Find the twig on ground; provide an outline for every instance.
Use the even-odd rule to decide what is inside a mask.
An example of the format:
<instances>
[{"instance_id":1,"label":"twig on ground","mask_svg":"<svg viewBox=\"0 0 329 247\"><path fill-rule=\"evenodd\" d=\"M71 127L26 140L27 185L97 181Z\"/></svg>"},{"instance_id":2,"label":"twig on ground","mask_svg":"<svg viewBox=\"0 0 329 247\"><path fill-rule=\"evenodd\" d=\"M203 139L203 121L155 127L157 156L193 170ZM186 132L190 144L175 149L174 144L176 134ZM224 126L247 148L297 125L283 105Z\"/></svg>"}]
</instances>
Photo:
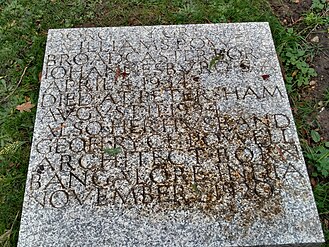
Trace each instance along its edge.
<instances>
[{"instance_id":1,"label":"twig on ground","mask_svg":"<svg viewBox=\"0 0 329 247\"><path fill-rule=\"evenodd\" d=\"M28 63L26 67L25 65L25 67L22 74L21 75L21 76L16 86L12 92L0 101L0 103L6 102L14 93L17 90L21 83L26 72L28 67L29 67L30 63Z\"/></svg>"},{"instance_id":2,"label":"twig on ground","mask_svg":"<svg viewBox=\"0 0 329 247\"><path fill-rule=\"evenodd\" d=\"M13 230L14 225L17 220L19 213L18 211L16 215L16 216L12 224L10 229L5 232L5 233L0 236L0 243L5 244L2 246L7 246L8 241Z\"/></svg>"}]
</instances>

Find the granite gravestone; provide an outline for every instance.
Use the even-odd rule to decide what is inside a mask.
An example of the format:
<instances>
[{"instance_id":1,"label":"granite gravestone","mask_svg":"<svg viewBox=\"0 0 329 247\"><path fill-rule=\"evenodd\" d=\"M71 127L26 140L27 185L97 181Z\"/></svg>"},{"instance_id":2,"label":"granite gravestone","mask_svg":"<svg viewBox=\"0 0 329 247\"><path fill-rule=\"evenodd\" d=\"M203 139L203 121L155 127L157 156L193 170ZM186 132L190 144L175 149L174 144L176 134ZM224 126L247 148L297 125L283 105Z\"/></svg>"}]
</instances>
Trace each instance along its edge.
<instances>
[{"instance_id":1,"label":"granite gravestone","mask_svg":"<svg viewBox=\"0 0 329 247\"><path fill-rule=\"evenodd\" d=\"M324 240L278 61L267 22L266 23L222 24L49 30L46 50L21 224L19 246L232 246L320 244Z\"/></svg>"}]
</instances>

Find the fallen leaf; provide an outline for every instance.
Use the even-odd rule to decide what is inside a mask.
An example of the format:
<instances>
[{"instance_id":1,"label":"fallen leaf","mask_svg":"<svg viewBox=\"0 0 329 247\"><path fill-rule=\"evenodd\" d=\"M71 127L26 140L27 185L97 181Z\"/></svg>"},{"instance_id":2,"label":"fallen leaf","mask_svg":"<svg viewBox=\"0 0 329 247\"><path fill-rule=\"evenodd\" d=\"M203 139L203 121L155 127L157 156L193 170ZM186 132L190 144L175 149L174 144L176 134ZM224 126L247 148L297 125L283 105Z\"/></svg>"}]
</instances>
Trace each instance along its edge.
<instances>
[{"instance_id":1,"label":"fallen leaf","mask_svg":"<svg viewBox=\"0 0 329 247\"><path fill-rule=\"evenodd\" d=\"M311 178L311 185L314 187L316 187L317 183L315 179L313 178Z\"/></svg>"},{"instance_id":2,"label":"fallen leaf","mask_svg":"<svg viewBox=\"0 0 329 247\"><path fill-rule=\"evenodd\" d=\"M300 0L293 0L293 2L297 4L300 3Z\"/></svg>"},{"instance_id":3,"label":"fallen leaf","mask_svg":"<svg viewBox=\"0 0 329 247\"><path fill-rule=\"evenodd\" d=\"M214 66L225 57L224 56L222 49L220 52L221 53L212 58L210 62L209 69L210 69Z\"/></svg>"},{"instance_id":4,"label":"fallen leaf","mask_svg":"<svg viewBox=\"0 0 329 247\"><path fill-rule=\"evenodd\" d=\"M122 152L120 147L116 147L118 148L106 148L105 147L104 152L111 156L115 156Z\"/></svg>"},{"instance_id":5,"label":"fallen leaf","mask_svg":"<svg viewBox=\"0 0 329 247\"><path fill-rule=\"evenodd\" d=\"M292 77L295 77L297 75L298 71L299 70L295 70L292 74Z\"/></svg>"},{"instance_id":6,"label":"fallen leaf","mask_svg":"<svg viewBox=\"0 0 329 247\"><path fill-rule=\"evenodd\" d=\"M16 64L15 67L16 67L16 71L20 71L21 70L21 66L18 64Z\"/></svg>"},{"instance_id":7,"label":"fallen leaf","mask_svg":"<svg viewBox=\"0 0 329 247\"><path fill-rule=\"evenodd\" d=\"M263 80L268 80L270 76L271 75L265 74L263 75L262 76Z\"/></svg>"},{"instance_id":8,"label":"fallen leaf","mask_svg":"<svg viewBox=\"0 0 329 247\"><path fill-rule=\"evenodd\" d=\"M38 77L39 82L41 82L42 76L42 72L39 72Z\"/></svg>"},{"instance_id":9,"label":"fallen leaf","mask_svg":"<svg viewBox=\"0 0 329 247\"><path fill-rule=\"evenodd\" d=\"M318 142L320 142L321 138L320 134L315 130L311 130L310 134L313 141L317 143Z\"/></svg>"},{"instance_id":10,"label":"fallen leaf","mask_svg":"<svg viewBox=\"0 0 329 247\"><path fill-rule=\"evenodd\" d=\"M323 218L322 221L326 228L328 228L329 226L329 219L327 219Z\"/></svg>"},{"instance_id":11,"label":"fallen leaf","mask_svg":"<svg viewBox=\"0 0 329 247\"><path fill-rule=\"evenodd\" d=\"M30 101L30 97L28 96L24 96L26 102L29 102Z\"/></svg>"},{"instance_id":12,"label":"fallen leaf","mask_svg":"<svg viewBox=\"0 0 329 247\"><path fill-rule=\"evenodd\" d=\"M29 102L24 103L20 105L16 106L16 109L20 111L21 112L25 112L23 111L30 112L31 112L31 108L32 108L36 105L32 104L31 104L30 100Z\"/></svg>"},{"instance_id":13,"label":"fallen leaf","mask_svg":"<svg viewBox=\"0 0 329 247\"><path fill-rule=\"evenodd\" d=\"M18 163L10 163L9 166L11 168L19 168L20 164Z\"/></svg>"}]
</instances>

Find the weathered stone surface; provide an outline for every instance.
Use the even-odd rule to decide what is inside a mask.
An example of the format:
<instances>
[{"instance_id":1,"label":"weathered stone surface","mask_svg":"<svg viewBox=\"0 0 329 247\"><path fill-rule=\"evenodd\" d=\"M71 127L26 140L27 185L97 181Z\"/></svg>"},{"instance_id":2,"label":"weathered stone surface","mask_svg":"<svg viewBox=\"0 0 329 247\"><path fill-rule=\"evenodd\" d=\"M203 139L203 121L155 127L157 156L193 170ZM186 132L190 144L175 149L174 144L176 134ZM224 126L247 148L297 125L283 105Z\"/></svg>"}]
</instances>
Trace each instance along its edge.
<instances>
[{"instance_id":1,"label":"weathered stone surface","mask_svg":"<svg viewBox=\"0 0 329 247\"><path fill-rule=\"evenodd\" d=\"M19 241L19 247L36 246L231 246L319 244L324 241L304 162L268 24L264 23L131 27L49 30L24 204Z\"/></svg>"}]
</instances>

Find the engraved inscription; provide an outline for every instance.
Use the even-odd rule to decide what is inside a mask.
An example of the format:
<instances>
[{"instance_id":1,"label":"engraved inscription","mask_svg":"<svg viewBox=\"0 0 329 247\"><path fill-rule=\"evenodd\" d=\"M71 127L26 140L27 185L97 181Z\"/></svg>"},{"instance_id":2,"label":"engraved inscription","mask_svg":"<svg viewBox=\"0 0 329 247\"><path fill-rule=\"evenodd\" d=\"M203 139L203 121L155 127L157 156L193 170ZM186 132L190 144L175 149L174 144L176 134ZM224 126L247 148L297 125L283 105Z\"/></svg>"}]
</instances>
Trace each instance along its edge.
<instances>
[{"instance_id":1,"label":"engraved inscription","mask_svg":"<svg viewBox=\"0 0 329 247\"><path fill-rule=\"evenodd\" d=\"M137 38L113 37L111 32L105 33L101 29L96 35L88 37L82 33L68 31L61 33L62 44L57 51L46 56L43 79L46 86L41 91L39 107L42 114L41 124L46 127L35 141L34 149L42 159L34 166L28 183L30 196L34 202L42 207L62 208L80 205L136 207L145 210L157 211L175 209L199 209L204 212L224 212L228 215L238 211L248 212L256 208L267 207L266 201L280 201L280 192L287 176L303 177L294 163L301 159L297 141L292 136L294 129L293 122L286 113L267 110L261 114L239 108L239 104L247 105L251 102L256 102L260 105L285 100L285 95L275 81L262 79L270 65L264 61L260 66L257 62L263 59L250 45L238 42L234 44L221 37L215 40L213 35L194 37L183 29L175 32L150 33L142 39ZM242 83L244 77L254 78L254 84L240 83L224 83L234 74ZM275 214L280 212L280 206L270 208ZM237 111L231 112L232 104ZM118 150L112 153L105 150Z\"/></svg>"}]
</instances>

